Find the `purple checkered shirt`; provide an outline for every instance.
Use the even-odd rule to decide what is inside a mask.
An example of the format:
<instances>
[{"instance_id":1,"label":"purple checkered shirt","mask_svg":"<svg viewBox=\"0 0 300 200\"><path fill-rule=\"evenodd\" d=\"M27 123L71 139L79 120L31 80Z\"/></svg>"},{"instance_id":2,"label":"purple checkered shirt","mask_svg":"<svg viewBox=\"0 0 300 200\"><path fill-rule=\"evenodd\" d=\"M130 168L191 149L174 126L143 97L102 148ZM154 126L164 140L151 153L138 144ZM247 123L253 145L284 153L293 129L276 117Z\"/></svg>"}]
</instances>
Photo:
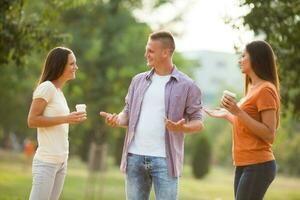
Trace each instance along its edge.
<instances>
[{"instance_id":1,"label":"purple checkered shirt","mask_svg":"<svg viewBox=\"0 0 300 200\"><path fill-rule=\"evenodd\" d=\"M189 121L196 120L202 120L202 113L201 92L193 80L183 73L181 72L174 65L170 78L165 87L165 116L172 121L176 122L183 118ZM144 95L151 82L151 80L154 70L144 72L137 75L133 78L129 88L128 93L125 99L126 104L123 110L123 112L127 113L129 119L128 126L125 138L120 169L122 172L126 172L128 148L133 139L139 118ZM166 129L165 134L166 160L167 158L168 171L170 175L175 177L180 176L183 168L184 148L184 133L175 133L171 132Z\"/></svg>"}]
</instances>

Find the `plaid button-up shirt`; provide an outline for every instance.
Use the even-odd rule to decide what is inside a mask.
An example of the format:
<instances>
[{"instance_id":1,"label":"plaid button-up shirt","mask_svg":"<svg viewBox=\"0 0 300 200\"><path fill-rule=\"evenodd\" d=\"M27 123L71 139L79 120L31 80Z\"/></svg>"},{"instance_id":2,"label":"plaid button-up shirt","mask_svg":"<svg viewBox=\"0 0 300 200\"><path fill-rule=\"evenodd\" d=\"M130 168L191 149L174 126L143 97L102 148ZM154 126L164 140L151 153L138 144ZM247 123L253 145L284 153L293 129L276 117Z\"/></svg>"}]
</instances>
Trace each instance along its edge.
<instances>
[{"instance_id":1,"label":"plaid button-up shirt","mask_svg":"<svg viewBox=\"0 0 300 200\"><path fill-rule=\"evenodd\" d=\"M202 113L201 92L193 80L183 73L181 72L174 66L170 78L165 87L165 116L169 119L175 122L183 118L189 121L196 120L202 120ZM124 172L126 172L128 148L134 137L140 113L144 95L151 83L151 81L154 70L152 70L137 75L133 78L129 88L128 93L125 99L126 104L123 110L123 112L127 114L129 121L127 131L125 138L120 169ZM166 129L165 132L166 156L169 174L175 177L180 176L183 168L184 146L184 133L175 133L171 132Z\"/></svg>"}]
</instances>

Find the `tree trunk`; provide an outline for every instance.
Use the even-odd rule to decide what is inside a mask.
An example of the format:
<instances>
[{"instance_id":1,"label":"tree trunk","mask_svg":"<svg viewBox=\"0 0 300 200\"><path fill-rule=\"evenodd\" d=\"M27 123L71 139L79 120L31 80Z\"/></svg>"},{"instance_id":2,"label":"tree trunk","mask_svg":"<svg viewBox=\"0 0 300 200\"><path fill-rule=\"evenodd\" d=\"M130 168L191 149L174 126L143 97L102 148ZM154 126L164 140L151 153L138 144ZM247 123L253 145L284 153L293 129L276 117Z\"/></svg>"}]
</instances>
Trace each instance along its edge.
<instances>
[{"instance_id":1,"label":"tree trunk","mask_svg":"<svg viewBox=\"0 0 300 200\"><path fill-rule=\"evenodd\" d=\"M106 143L100 144L95 143L97 142L92 142L90 146L89 157L88 167L90 171L105 171L107 167L106 167L107 149L107 145Z\"/></svg>"}]
</instances>

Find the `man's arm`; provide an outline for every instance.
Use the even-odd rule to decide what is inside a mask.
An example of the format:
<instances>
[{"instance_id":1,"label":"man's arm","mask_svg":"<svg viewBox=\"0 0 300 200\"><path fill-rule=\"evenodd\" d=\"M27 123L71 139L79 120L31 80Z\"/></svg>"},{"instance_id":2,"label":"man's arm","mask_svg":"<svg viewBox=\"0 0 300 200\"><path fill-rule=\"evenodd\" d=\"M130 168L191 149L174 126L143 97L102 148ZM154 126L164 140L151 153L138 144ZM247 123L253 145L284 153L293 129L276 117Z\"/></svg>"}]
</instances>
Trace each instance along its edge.
<instances>
[{"instance_id":1,"label":"man's arm","mask_svg":"<svg viewBox=\"0 0 300 200\"><path fill-rule=\"evenodd\" d=\"M192 133L199 132L203 130L204 126L203 122L200 120L194 120L189 122L185 124L184 125L184 129L186 129L182 132L187 133Z\"/></svg>"},{"instance_id":2,"label":"man's arm","mask_svg":"<svg viewBox=\"0 0 300 200\"><path fill-rule=\"evenodd\" d=\"M193 120L186 123L185 124L185 119L182 119L177 122L174 122L168 119L165 119L165 124L168 130L173 132L188 133L193 133L198 132L202 130L203 130L204 126L201 120Z\"/></svg>"},{"instance_id":3,"label":"man's arm","mask_svg":"<svg viewBox=\"0 0 300 200\"><path fill-rule=\"evenodd\" d=\"M120 112L118 115L118 126L120 127L127 128L128 126L128 122L129 122L128 118L128 114L124 112Z\"/></svg>"}]
</instances>

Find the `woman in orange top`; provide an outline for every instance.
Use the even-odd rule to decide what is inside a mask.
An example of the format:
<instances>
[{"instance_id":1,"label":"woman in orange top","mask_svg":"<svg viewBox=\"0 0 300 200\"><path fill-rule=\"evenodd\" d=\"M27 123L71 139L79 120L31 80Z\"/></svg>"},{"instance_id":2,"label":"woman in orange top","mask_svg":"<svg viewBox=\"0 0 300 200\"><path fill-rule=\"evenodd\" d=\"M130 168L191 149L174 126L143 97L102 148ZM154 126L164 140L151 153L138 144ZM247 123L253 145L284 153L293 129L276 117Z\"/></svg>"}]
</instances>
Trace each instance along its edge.
<instances>
[{"instance_id":1,"label":"woman in orange top","mask_svg":"<svg viewBox=\"0 0 300 200\"><path fill-rule=\"evenodd\" d=\"M239 62L242 74L245 74L245 96L236 104L235 98L228 95L223 96L221 104L226 110L222 109L210 110L205 110L209 115L213 117L226 119L232 123L233 127L233 160L236 167L234 185L235 200L258 200L263 199L265 193L271 183L275 177L276 171L276 164L272 149L272 144L274 140L279 121L279 109L280 105L279 90L279 83L276 65L273 51L270 45L263 41L253 41L247 45Z\"/></svg>"}]
</instances>

